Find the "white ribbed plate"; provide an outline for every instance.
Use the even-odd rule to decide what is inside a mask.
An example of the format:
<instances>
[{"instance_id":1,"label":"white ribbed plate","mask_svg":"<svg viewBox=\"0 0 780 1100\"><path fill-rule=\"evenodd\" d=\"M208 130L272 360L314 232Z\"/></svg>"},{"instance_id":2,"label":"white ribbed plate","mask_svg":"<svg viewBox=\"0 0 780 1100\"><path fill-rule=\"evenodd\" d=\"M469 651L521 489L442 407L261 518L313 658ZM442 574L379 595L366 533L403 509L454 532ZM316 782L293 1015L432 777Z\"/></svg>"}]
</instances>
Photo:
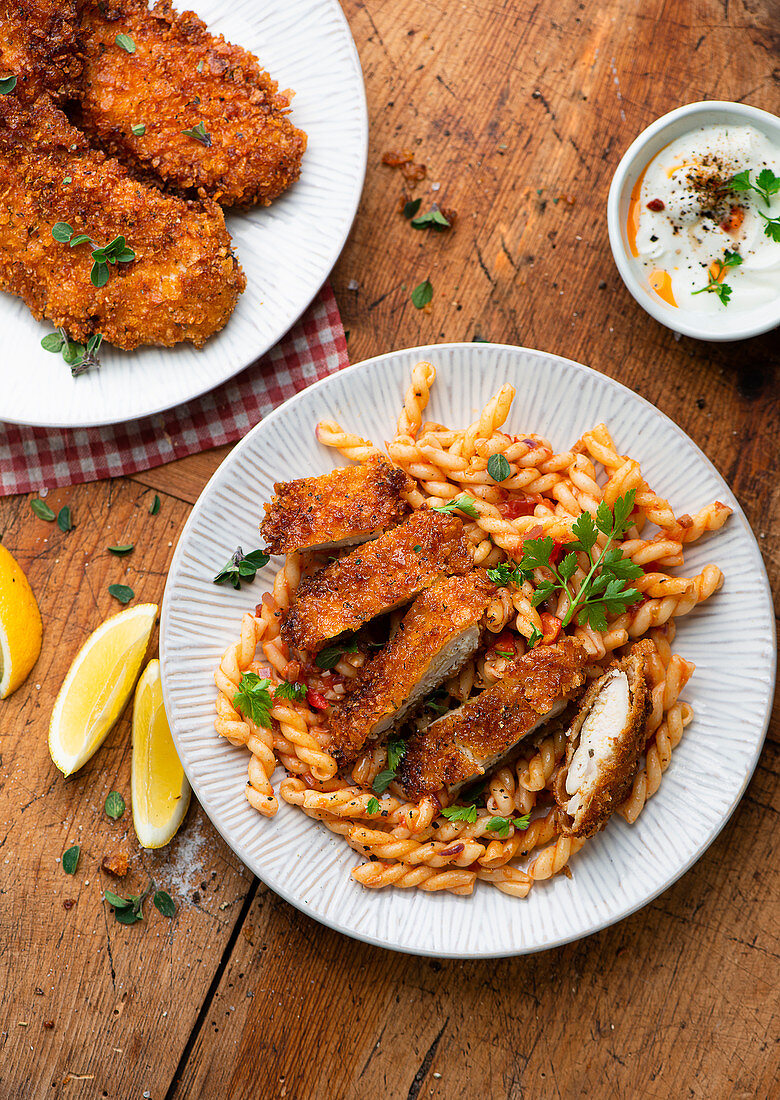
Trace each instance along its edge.
<instances>
[{"instance_id":1,"label":"white ribbed plate","mask_svg":"<svg viewBox=\"0 0 780 1100\"><path fill-rule=\"evenodd\" d=\"M194 9L213 32L252 51L281 87L294 89L291 120L309 135L300 179L273 205L226 217L248 285L226 327L199 351L184 343L173 349L147 347L129 353L103 345L100 367L74 380L62 358L40 348L40 339L53 329L48 323L36 324L21 300L0 292L0 331L3 335L5 365L0 392L0 420L45 426L77 427L122 422L164 410L208 391L245 368L276 343L306 309L333 268L353 223L365 175L368 144L367 112L361 67L350 30L337 0L184 0L176 7Z\"/></svg>"},{"instance_id":2,"label":"white ribbed plate","mask_svg":"<svg viewBox=\"0 0 780 1100\"><path fill-rule=\"evenodd\" d=\"M165 592L160 637L164 698L175 741L190 781L207 814L238 856L272 889L316 920L368 942L413 953L467 958L531 952L555 946L601 929L640 908L676 880L707 848L733 811L755 767L768 720L775 670L775 639L771 596L759 550L742 511L720 475L690 439L654 407L618 383L574 362L536 351L488 344L452 344L400 351L351 367L309 388L268 416L229 454L201 494L178 543ZM675 647L698 668L683 695L697 711L656 794L632 827L617 816L572 862L573 879L560 876L535 887L526 900L514 900L479 882L470 898L390 890L372 893L356 884L348 874L359 858L339 839L289 805L282 804L275 819L262 819L244 797L248 754L220 739L214 731L214 670L224 649L237 638L241 614L259 601L280 559L239 592L210 581L239 543L246 551L258 545L257 522L274 482L328 471L341 460L315 440L315 423L325 417L379 443L391 436L412 365L428 358L439 371L426 417L452 426L466 426L501 385L509 381L518 391L507 428L514 433L537 432L563 451L588 427L606 420L620 451L639 459L648 482L682 514L718 498L736 510L724 529L692 545L686 552L686 572L715 560L725 572L725 587L700 609L679 620Z\"/></svg>"}]
</instances>

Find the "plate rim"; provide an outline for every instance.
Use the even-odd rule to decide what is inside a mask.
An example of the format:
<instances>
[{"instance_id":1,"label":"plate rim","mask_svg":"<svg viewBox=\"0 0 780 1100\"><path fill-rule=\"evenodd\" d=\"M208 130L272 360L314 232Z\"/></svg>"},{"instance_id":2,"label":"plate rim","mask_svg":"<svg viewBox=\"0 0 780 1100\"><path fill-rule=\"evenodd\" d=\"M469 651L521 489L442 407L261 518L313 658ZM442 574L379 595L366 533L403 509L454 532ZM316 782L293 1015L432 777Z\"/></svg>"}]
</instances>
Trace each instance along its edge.
<instances>
[{"instance_id":1,"label":"plate rim","mask_svg":"<svg viewBox=\"0 0 780 1100\"><path fill-rule=\"evenodd\" d=\"M212 800L202 795L200 783L188 775L194 793L210 822L243 865L272 891L309 918L341 934L376 947L421 957L467 960L516 957L535 954L585 939L624 920L647 906L678 881L710 848L731 818L752 779L765 744L775 693L777 673L777 634L771 588L758 542L739 501L718 469L696 442L666 413L625 384L584 364L552 352L507 343L454 341L400 348L363 360L315 382L281 404L250 430L225 457L201 490L180 533L170 564L163 597L159 630L159 656L166 714L171 710L168 697L166 637L171 608L171 577L179 567L186 537L195 523L210 488L268 421L278 419L289 412L289 408L313 391L328 385L332 379L370 370L382 362L404 354L413 354L424 360L435 358L437 351L462 351L489 348L557 360L587 375L593 375L652 410L692 447L717 479L725 485L735 505L734 513L747 535L759 568L761 596L771 609L769 634L771 666L764 711L760 722L761 730L741 786L704 845L680 865L664 884L640 901L594 921L587 931L560 935L543 945L525 945L498 951L457 952L415 947L378 938L355 928L346 928L331 917L312 913L306 903L282 885L270 885L259 872L246 862L221 827L212 817L207 806ZM179 745L174 725L169 723L178 753Z\"/></svg>"},{"instance_id":2,"label":"plate rim","mask_svg":"<svg viewBox=\"0 0 780 1100\"><path fill-rule=\"evenodd\" d=\"M345 33L345 45L349 51L356 72L358 89L357 105L360 115L361 165L354 177L352 190L345 208L349 212L344 222L343 230L323 266L328 265L324 275L295 316L283 321L283 326L263 349L257 352L251 360L237 367L231 367L218 378L209 381L205 386L198 382L197 388L187 395L156 402L147 409L118 419L92 416L75 420L28 419L9 415L0 409L0 423L45 429L59 429L75 431L109 426L116 424L131 424L199 399L248 369L277 345L303 316L328 280L344 248L355 221L364 189L368 163L369 145L369 119L365 77L359 54L351 28L339 0L317 0L323 7L331 9ZM30 314L30 323L41 325ZM233 208L226 208L226 216L233 213ZM175 352L175 347L163 350Z\"/></svg>"}]
</instances>

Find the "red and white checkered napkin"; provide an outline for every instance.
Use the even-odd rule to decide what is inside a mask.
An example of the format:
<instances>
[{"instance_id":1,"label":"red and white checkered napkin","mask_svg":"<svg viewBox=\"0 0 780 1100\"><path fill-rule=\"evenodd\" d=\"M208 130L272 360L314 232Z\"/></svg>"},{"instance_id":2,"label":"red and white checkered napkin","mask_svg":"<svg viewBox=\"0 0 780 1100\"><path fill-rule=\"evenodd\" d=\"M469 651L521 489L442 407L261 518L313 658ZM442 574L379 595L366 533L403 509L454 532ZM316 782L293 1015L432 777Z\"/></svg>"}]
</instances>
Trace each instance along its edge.
<instances>
[{"instance_id":1,"label":"red and white checkered napkin","mask_svg":"<svg viewBox=\"0 0 780 1100\"><path fill-rule=\"evenodd\" d=\"M233 379L201 397L163 413L126 423L86 429L61 429L26 427L0 422L0 496L58 487L134 473L241 438L246 432L276 406L315 381L348 365L345 335L331 285L326 284L302 318L273 349Z\"/></svg>"}]
</instances>

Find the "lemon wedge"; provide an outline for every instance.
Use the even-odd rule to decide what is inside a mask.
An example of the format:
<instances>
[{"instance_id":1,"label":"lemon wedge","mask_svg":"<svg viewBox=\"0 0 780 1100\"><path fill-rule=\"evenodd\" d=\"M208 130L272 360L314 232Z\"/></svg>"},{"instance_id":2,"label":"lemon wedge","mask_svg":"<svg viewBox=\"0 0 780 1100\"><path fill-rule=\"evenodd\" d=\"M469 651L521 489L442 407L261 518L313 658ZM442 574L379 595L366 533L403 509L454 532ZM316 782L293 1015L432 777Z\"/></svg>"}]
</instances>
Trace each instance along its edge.
<instances>
[{"instance_id":1,"label":"lemon wedge","mask_svg":"<svg viewBox=\"0 0 780 1100\"><path fill-rule=\"evenodd\" d=\"M33 668L40 653L42 640L42 622L37 602L25 574L7 549L0 544L0 699L4 699L19 687Z\"/></svg>"},{"instance_id":2,"label":"lemon wedge","mask_svg":"<svg viewBox=\"0 0 780 1100\"><path fill-rule=\"evenodd\" d=\"M159 848L169 843L182 823L190 802L191 789L177 754L170 731L163 703L159 660L153 659L147 666L136 688L133 716L131 785L134 828L140 844L145 848Z\"/></svg>"},{"instance_id":3,"label":"lemon wedge","mask_svg":"<svg viewBox=\"0 0 780 1100\"><path fill-rule=\"evenodd\" d=\"M54 763L67 776L79 769L93 755L117 720L130 697L142 663L158 610L157 604L140 604L127 609L110 618L91 634L73 661L55 702L49 729L49 750Z\"/></svg>"}]
</instances>

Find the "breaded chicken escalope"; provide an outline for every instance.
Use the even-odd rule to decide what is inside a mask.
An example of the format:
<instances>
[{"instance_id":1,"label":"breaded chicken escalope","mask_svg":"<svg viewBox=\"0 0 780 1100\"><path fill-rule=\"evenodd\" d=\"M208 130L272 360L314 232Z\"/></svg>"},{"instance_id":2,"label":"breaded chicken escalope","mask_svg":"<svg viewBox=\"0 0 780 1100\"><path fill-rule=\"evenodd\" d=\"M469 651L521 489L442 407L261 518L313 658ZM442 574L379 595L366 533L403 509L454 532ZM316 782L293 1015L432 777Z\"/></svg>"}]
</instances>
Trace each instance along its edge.
<instances>
[{"instance_id":1,"label":"breaded chicken escalope","mask_svg":"<svg viewBox=\"0 0 780 1100\"><path fill-rule=\"evenodd\" d=\"M558 644L534 648L510 665L503 678L460 707L444 715L411 739L399 771L399 780L410 798L417 799L445 788L455 795L460 787L481 777L522 741L563 711L570 700L578 694L585 679L586 651L574 640L565 636Z\"/></svg>"},{"instance_id":2,"label":"breaded chicken escalope","mask_svg":"<svg viewBox=\"0 0 780 1100\"><path fill-rule=\"evenodd\" d=\"M204 23L192 12L175 13L168 0L160 0L150 11L146 0L80 0L85 63L81 96L83 129L108 153L184 192L192 189L225 205L269 204L298 178L307 138L288 118L289 99L249 52L209 33Z\"/></svg>"},{"instance_id":3,"label":"breaded chicken escalope","mask_svg":"<svg viewBox=\"0 0 780 1100\"><path fill-rule=\"evenodd\" d=\"M341 767L353 761L364 744L377 739L398 722L428 694L461 668L477 650L480 640L483 617L494 588L483 569L475 569L465 575L442 578L417 597L389 641L358 673L353 690L342 705L334 707L330 722L332 737L329 749Z\"/></svg>"},{"instance_id":4,"label":"breaded chicken escalope","mask_svg":"<svg viewBox=\"0 0 780 1100\"><path fill-rule=\"evenodd\" d=\"M273 500L264 505L265 515L259 527L269 553L280 554L300 550L323 550L361 543L378 536L385 529L409 513L410 508L404 496L414 486L407 474L380 455L372 455L364 465L337 468L325 475L275 483Z\"/></svg>"},{"instance_id":5,"label":"breaded chicken escalope","mask_svg":"<svg viewBox=\"0 0 780 1100\"><path fill-rule=\"evenodd\" d=\"M233 253L221 209L211 202L191 203L136 182L122 165L90 147L85 137L70 125L64 115L44 95L28 108L13 95L0 96L0 288L22 298L38 321L45 317L80 342L99 331L108 342L126 350L144 344L167 346L186 340L200 346L226 323L246 282ZM132 261L108 267L108 282L99 289L91 283L92 248L108 244L121 235L136 256ZM52 229L59 222L67 223L75 236L87 235L90 240L71 247L54 239Z\"/></svg>"},{"instance_id":6,"label":"breaded chicken escalope","mask_svg":"<svg viewBox=\"0 0 780 1100\"><path fill-rule=\"evenodd\" d=\"M376 617L410 601L422 590L434 583L441 574L463 574L473 566L472 558L460 518L425 509L415 513L403 522L303 581L300 585L282 626L282 636L293 648L315 653L330 639L346 631L354 631Z\"/></svg>"},{"instance_id":7,"label":"breaded chicken escalope","mask_svg":"<svg viewBox=\"0 0 780 1100\"><path fill-rule=\"evenodd\" d=\"M46 92L56 101L75 98L82 69L78 36L78 16L75 0L0 0L0 78L15 76L17 80L15 92L18 97L31 102L42 92Z\"/></svg>"}]
</instances>

